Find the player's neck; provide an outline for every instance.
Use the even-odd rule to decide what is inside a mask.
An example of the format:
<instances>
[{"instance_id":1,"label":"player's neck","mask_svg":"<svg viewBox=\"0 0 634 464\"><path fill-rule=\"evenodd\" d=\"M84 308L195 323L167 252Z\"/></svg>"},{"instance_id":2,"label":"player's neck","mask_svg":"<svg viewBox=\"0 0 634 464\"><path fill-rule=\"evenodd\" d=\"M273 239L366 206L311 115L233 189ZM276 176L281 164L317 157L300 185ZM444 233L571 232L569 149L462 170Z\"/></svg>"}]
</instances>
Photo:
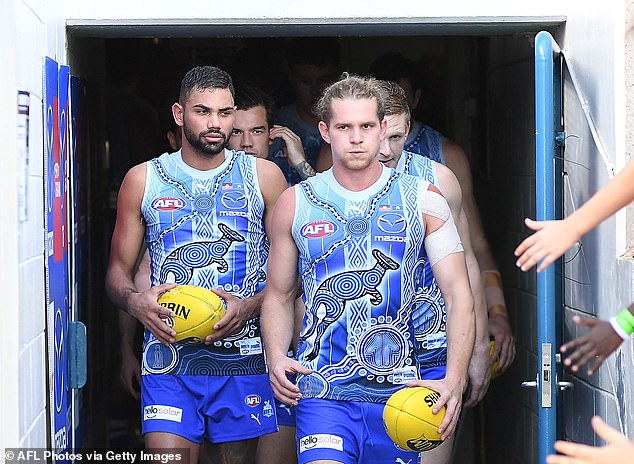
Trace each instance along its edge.
<instances>
[{"instance_id":1,"label":"player's neck","mask_svg":"<svg viewBox=\"0 0 634 464\"><path fill-rule=\"evenodd\" d=\"M225 161L225 149L214 155L203 153L189 145L183 144L181 151L181 157L186 164L195 169L201 171L207 171L218 167Z\"/></svg>"},{"instance_id":2,"label":"player's neck","mask_svg":"<svg viewBox=\"0 0 634 464\"><path fill-rule=\"evenodd\" d=\"M363 191L376 183L381 176L383 171L383 167L380 163L376 162L363 169L356 170L347 168L341 164L334 164L332 170L333 175L338 183L347 190L355 192Z\"/></svg>"}]
</instances>

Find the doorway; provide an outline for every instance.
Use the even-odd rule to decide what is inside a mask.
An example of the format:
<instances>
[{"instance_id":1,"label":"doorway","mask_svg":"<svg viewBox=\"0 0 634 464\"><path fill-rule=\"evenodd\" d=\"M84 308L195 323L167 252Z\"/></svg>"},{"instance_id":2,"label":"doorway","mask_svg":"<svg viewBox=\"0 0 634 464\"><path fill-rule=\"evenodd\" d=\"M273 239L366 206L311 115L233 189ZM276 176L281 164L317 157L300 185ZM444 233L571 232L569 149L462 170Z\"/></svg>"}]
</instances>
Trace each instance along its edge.
<instances>
[{"instance_id":1,"label":"doorway","mask_svg":"<svg viewBox=\"0 0 634 464\"><path fill-rule=\"evenodd\" d=\"M488 239L505 282L505 294L517 343L517 358L508 372L493 381L486 398L470 419L475 433L465 438L460 462L487 463L536 462L537 405L533 393L520 389L520 382L533 378L536 370L534 274L520 274L514 266L512 251L523 235L522 217L534 215L534 98L532 37L545 25L527 23L509 30L508 25L475 30L448 27L431 32L423 28L375 26L368 29L331 26L326 30L315 27L301 30L305 34L336 36L341 49L341 69L365 75L373 59L387 52L400 52L420 65L423 70L423 103L414 111L413 118L432 126L462 146L469 156L475 191ZM169 108L176 99L181 76L195 64L213 64L231 72L260 75L260 82L275 98L278 107L290 101L282 56L286 44L298 29L280 26L273 37L245 28L243 37L207 34L186 37L184 28L145 31L117 30L70 29L68 40L70 72L84 79L91 90L92 138L87 155L92 170L88 187L90 199L91 273L82 284L91 290L84 321L88 329L88 384L84 389L83 416L91 418L85 422L85 446L106 447L142 446L137 427L141 408L120 386L117 311L108 301L103 286L116 205L116 192L126 170L167 150L165 128L170 119Z\"/></svg>"}]
</instances>

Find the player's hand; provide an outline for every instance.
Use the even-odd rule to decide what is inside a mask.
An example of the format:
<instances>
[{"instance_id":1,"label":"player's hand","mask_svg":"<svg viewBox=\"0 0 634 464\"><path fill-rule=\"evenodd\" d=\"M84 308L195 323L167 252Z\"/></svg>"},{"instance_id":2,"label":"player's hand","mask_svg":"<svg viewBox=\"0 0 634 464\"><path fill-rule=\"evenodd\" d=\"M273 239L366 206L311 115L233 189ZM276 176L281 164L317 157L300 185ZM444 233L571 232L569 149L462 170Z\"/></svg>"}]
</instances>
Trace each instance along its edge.
<instances>
[{"instance_id":1,"label":"player's hand","mask_svg":"<svg viewBox=\"0 0 634 464\"><path fill-rule=\"evenodd\" d=\"M494 350L490 358L490 366L497 360L498 364L496 370L499 373L503 372L510 366L514 359L516 354L515 342L507 315L495 313L489 315L488 323L489 333L495 340Z\"/></svg>"},{"instance_id":2,"label":"player's hand","mask_svg":"<svg viewBox=\"0 0 634 464\"><path fill-rule=\"evenodd\" d=\"M468 371L469 379L469 386L467 396L464 403L464 407L471 408L477 405L485 395L488 389L490 381L490 366L489 357L490 345L488 341L484 343L476 343L471 357Z\"/></svg>"},{"instance_id":3,"label":"player's hand","mask_svg":"<svg viewBox=\"0 0 634 464\"><path fill-rule=\"evenodd\" d=\"M174 343L176 332L165 323L164 318L168 316L172 317L176 314L168 309L159 305L157 301L161 294L175 287L176 284L171 283L169 284L162 284L141 292L135 292L130 294L127 301L127 305L128 313L134 317L162 343L167 344Z\"/></svg>"},{"instance_id":4,"label":"player's hand","mask_svg":"<svg viewBox=\"0 0 634 464\"><path fill-rule=\"evenodd\" d=\"M140 364L136 356L131 351L122 351L121 356L120 379L124 389L136 400L140 399L141 369Z\"/></svg>"},{"instance_id":5,"label":"player's hand","mask_svg":"<svg viewBox=\"0 0 634 464\"><path fill-rule=\"evenodd\" d=\"M257 314L258 309L251 299L241 299L234 296L234 295L219 288L215 288L211 290L224 300L226 308L226 313L214 326L214 333L206 337L205 343L208 344L221 340L227 337L238 333L243 329L247 321L254 318Z\"/></svg>"},{"instance_id":6,"label":"player's hand","mask_svg":"<svg viewBox=\"0 0 634 464\"><path fill-rule=\"evenodd\" d=\"M288 405L297 406L298 402L302 397L298 387L288 379L288 375L297 374L309 375L314 371L302 366L299 362L289 357L280 355L281 356L270 356L268 361L270 381L274 394L278 400Z\"/></svg>"},{"instance_id":7,"label":"player's hand","mask_svg":"<svg viewBox=\"0 0 634 464\"><path fill-rule=\"evenodd\" d=\"M301 162L306 160L301 138L290 129L284 126L278 125L274 125L270 131L270 139L273 140L280 137L285 143L285 149L288 161L291 166L295 166Z\"/></svg>"},{"instance_id":8,"label":"player's hand","mask_svg":"<svg viewBox=\"0 0 634 464\"><path fill-rule=\"evenodd\" d=\"M465 387L464 382L455 381L446 377L442 380L417 380L405 384L409 387L422 386L430 388L441 395L431 412L435 414L442 409L442 405L446 406L445 416L438 429L442 440L446 440L452 436L455 430L461 411L462 397Z\"/></svg>"},{"instance_id":9,"label":"player's hand","mask_svg":"<svg viewBox=\"0 0 634 464\"><path fill-rule=\"evenodd\" d=\"M588 375L592 375L599 367L609 355L613 353L621 344L623 340L614 330L609 322L597 319L585 318L574 316L572 321L579 325L592 328L588 333L569 342L561 346L560 351L569 354L564 361L564 365L570 367L573 372L576 372L583 367L589 364Z\"/></svg>"},{"instance_id":10,"label":"player's hand","mask_svg":"<svg viewBox=\"0 0 634 464\"><path fill-rule=\"evenodd\" d=\"M609 426L599 417L596 416L592 418L592 425L597 435L607 442L607 446L597 447L563 441L556 441L554 445L555 450L562 454L556 455L549 455L546 459L547 464L632 464L634 461L634 443L617 430Z\"/></svg>"},{"instance_id":11,"label":"player's hand","mask_svg":"<svg viewBox=\"0 0 634 464\"><path fill-rule=\"evenodd\" d=\"M526 218L525 221L526 226L537 232L522 241L513 254L518 257L516 264L523 271L527 271L542 260L536 271L540 272L547 268L551 263L561 256L577 242L581 237L568 222L564 220L546 221L536 221Z\"/></svg>"}]
</instances>

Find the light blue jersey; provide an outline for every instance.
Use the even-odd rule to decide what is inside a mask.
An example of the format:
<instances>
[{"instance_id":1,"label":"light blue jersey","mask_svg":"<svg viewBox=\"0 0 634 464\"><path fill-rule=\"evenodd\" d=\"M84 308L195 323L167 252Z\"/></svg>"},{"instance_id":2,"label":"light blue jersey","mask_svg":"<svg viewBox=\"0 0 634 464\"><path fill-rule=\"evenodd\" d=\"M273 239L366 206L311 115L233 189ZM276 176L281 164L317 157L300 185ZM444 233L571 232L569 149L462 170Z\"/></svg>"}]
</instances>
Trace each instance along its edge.
<instances>
[{"instance_id":1,"label":"light blue jersey","mask_svg":"<svg viewBox=\"0 0 634 464\"><path fill-rule=\"evenodd\" d=\"M180 151L170 155L165 154L148 162L146 185L141 209L146 223L146 238L151 259L151 281L153 286L168 282L195 285L211 289L221 288L239 298L249 298L264 288L266 264L269 246L263 223L264 205L257 178L256 159L243 153L225 150L225 161L218 167L209 171L196 170L183 162ZM228 375L266 374L258 317L247 322L241 332L212 345L190 343L186 339L168 346L161 344L148 330L144 333L143 374Z\"/></svg>"},{"instance_id":2,"label":"light blue jersey","mask_svg":"<svg viewBox=\"0 0 634 464\"><path fill-rule=\"evenodd\" d=\"M412 121L412 126L404 147L406 151L419 154L431 159L442 164L446 164L444 158L442 151L442 144L444 137L441 133L430 127L416 121Z\"/></svg>"},{"instance_id":3,"label":"light blue jersey","mask_svg":"<svg viewBox=\"0 0 634 464\"><path fill-rule=\"evenodd\" d=\"M445 325L442 308L444 301L434 278L426 266L427 257L424 245L425 230L422 209L428 190L429 182L385 168L378 182L362 192L351 192L337 183L331 169L296 185L296 206L292 232L299 251L299 268L302 279L306 309L298 351L298 361L315 371L309 376L298 376L298 385L303 396L340 400L376 402L383 403L405 383L418 378L419 367L415 358L417 348L411 316L418 312L422 324L434 332Z\"/></svg>"},{"instance_id":4,"label":"light blue jersey","mask_svg":"<svg viewBox=\"0 0 634 464\"><path fill-rule=\"evenodd\" d=\"M446 366L446 329L445 324L430 324L426 313L416 313L412 319L416 337L420 348L417 352L417 358L421 366L421 372L428 372ZM415 153L403 151L395 170L399 172L420 178L434 185L440 189L437 173L437 162ZM446 320L446 308L443 304L435 307L442 310L442 314L435 314L434 319ZM427 262L426 267L426 273L432 273L431 266ZM428 378L424 374L422 378Z\"/></svg>"}]
</instances>

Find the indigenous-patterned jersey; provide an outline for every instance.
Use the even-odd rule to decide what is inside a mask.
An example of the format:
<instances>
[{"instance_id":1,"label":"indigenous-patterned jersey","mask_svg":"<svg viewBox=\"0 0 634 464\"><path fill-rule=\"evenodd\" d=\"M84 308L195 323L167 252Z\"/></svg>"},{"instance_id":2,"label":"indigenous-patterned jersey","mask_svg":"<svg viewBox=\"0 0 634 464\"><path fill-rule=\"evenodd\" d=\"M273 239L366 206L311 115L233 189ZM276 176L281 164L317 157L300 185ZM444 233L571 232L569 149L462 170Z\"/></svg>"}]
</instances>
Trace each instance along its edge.
<instances>
[{"instance_id":1,"label":"indigenous-patterned jersey","mask_svg":"<svg viewBox=\"0 0 634 464\"><path fill-rule=\"evenodd\" d=\"M266 263L269 246L264 227L264 202L259 187L256 169L256 159L243 153L225 150L225 160L219 167L208 171L198 171L182 161L181 152L165 154L148 162L145 190L141 208L146 224L146 238L151 259L151 281L153 286L168 282L195 285L211 289L219 287L241 299L253 296L264 287ZM185 339L169 346L162 345L148 330L144 333L143 374L238 375L266 373L258 317L247 322L241 332L209 346Z\"/></svg>"},{"instance_id":2,"label":"indigenous-patterned jersey","mask_svg":"<svg viewBox=\"0 0 634 464\"><path fill-rule=\"evenodd\" d=\"M306 159L310 165L314 167L320 149L325 143L319 132L317 125L309 125L301 119L297 112L295 104L290 104L280 108L276 114L275 123L288 127L291 130L301 139ZM288 163L286 152L284 151L285 145L282 139L276 139L272 144L269 151L270 154L269 158L279 166L288 181L289 185L293 185L302 180L295 168Z\"/></svg>"},{"instance_id":3,"label":"indigenous-patterned jersey","mask_svg":"<svg viewBox=\"0 0 634 464\"><path fill-rule=\"evenodd\" d=\"M429 329L426 314L415 314L412 319L416 338L420 348L417 352L416 356L423 370L446 365L447 359L446 354L446 335L445 324L440 325L436 325L437 331L432 333ZM437 173L436 162L429 158L411 152L403 151L398 164L395 170L402 173L412 175L422 179L440 188ZM444 305L435 307L443 310L441 314L433 316L446 321L446 308ZM431 267L428 262L426 272L432 273Z\"/></svg>"},{"instance_id":4,"label":"indigenous-patterned jersey","mask_svg":"<svg viewBox=\"0 0 634 464\"><path fill-rule=\"evenodd\" d=\"M404 150L422 155L442 164L445 164L444 157L442 151L442 144L444 137L441 133L430 127L416 121L412 121L412 126L404 147Z\"/></svg>"},{"instance_id":5,"label":"indigenous-patterned jersey","mask_svg":"<svg viewBox=\"0 0 634 464\"><path fill-rule=\"evenodd\" d=\"M428 190L429 182L385 168L378 182L362 192L352 192L337 184L331 169L296 185L296 205L292 233L299 251L299 269L302 280L306 307L298 351L298 361L315 371L309 376L298 376L298 385L303 396L355 401L384 402L405 383L418 378L418 366L415 359L416 342L413 334L412 315L418 312L432 332L446 322L436 317L443 313L439 306L444 304L440 291L432 274L426 270L427 255L424 246L425 230L422 209Z\"/></svg>"}]
</instances>

